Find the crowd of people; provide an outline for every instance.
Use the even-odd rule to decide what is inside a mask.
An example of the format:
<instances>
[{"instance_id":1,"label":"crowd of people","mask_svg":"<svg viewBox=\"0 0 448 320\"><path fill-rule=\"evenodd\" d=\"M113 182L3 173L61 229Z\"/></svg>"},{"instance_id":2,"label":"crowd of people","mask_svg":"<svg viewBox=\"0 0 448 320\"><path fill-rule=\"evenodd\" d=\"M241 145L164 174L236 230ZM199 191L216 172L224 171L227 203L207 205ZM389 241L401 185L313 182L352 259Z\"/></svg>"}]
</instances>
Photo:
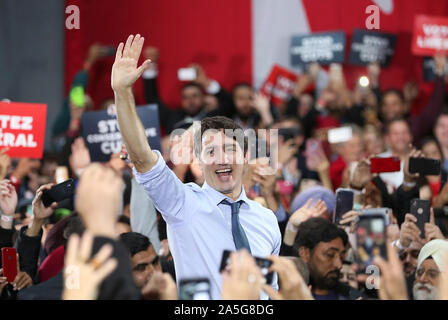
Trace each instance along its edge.
<instances>
[{"instance_id":1,"label":"crowd of people","mask_svg":"<svg viewBox=\"0 0 448 320\"><path fill-rule=\"evenodd\" d=\"M328 71L314 62L299 78L291 96L284 104L276 105L248 83L238 83L228 92L197 63L190 66L196 70L196 79L183 85L180 93L181 107L173 109L166 106L159 94L157 84L159 51L154 47L144 47L144 38L136 34L117 47L111 82L114 97L95 107L88 95L80 108L68 96L53 127L52 150L47 151L42 159L10 159L6 149L0 150L0 248L17 248L17 276L10 283L0 268L1 299L125 299L168 300L185 299L184 284L207 282L208 294L192 295L188 298L246 300L271 299L311 300L400 299L431 300L448 298L448 278L444 273L448 263L448 183L448 105L446 95L445 55L434 55L437 76L431 98L419 115L410 115L419 92L416 86L408 83L402 88L382 88L380 64L372 63L365 68L370 85L348 88L340 65L331 65ZM112 155L107 163L92 163L87 144L80 135L82 113L114 106L123 140L123 152ZM384 252L373 257L374 273L360 263L357 254L358 225L365 208L372 210L389 207ZM141 76L146 102L157 104L162 129L161 150L151 150L136 110L132 86ZM106 48L96 44L90 48L82 70L75 77L72 86L87 87L89 68L108 53ZM44 206L43 195L55 184L74 178L75 196ZM441 171L437 176L412 173L409 168L409 158L429 158L441 161ZM416 198L431 201L430 218L424 225L424 234L418 226L418 218L411 213L411 201ZM400 171L371 173L371 158L398 157ZM353 206L336 222L337 191L342 188L354 194ZM342 127L351 129L348 138L336 143L329 143L329 131ZM252 148L247 138L239 139L234 133L251 129L257 131L256 148ZM173 161L173 152L180 144L190 162ZM232 251L222 268L223 252ZM258 145L267 144L267 153L259 152ZM278 140L270 139L269 131L278 132ZM143 51L144 63L137 65ZM261 268L260 260L268 265Z\"/></svg>"}]
</instances>

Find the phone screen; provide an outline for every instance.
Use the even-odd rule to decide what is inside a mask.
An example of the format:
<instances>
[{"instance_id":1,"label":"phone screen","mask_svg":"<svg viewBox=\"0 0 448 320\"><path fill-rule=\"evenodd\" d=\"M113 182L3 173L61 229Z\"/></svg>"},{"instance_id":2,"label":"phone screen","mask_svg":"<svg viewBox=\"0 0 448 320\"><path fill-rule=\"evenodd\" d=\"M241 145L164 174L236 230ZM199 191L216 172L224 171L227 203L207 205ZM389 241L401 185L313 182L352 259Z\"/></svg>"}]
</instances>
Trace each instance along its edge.
<instances>
[{"instance_id":1,"label":"phone screen","mask_svg":"<svg viewBox=\"0 0 448 320\"><path fill-rule=\"evenodd\" d=\"M17 273L17 253L15 248L13 248L3 247L1 251L2 253L2 260L3 276L6 277L8 282L12 282L15 280Z\"/></svg>"},{"instance_id":2,"label":"phone screen","mask_svg":"<svg viewBox=\"0 0 448 320\"><path fill-rule=\"evenodd\" d=\"M273 276L274 274L273 272L269 272L269 268L271 267L272 263L273 262L269 260L264 258L257 257L253 257L255 260L257 265L260 269L261 270L261 274L265 277L266 281L267 284L271 284L273 280ZM220 266L220 270L218 271L222 272L225 270L229 270L230 257L231 251L227 250L224 250Z\"/></svg>"},{"instance_id":3,"label":"phone screen","mask_svg":"<svg viewBox=\"0 0 448 320\"><path fill-rule=\"evenodd\" d=\"M181 81L192 81L196 80L197 75L196 73L196 69L192 68L182 68L178 69L178 79Z\"/></svg>"},{"instance_id":4,"label":"phone screen","mask_svg":"<svg viewBox=\"0 0 448 320\"><path fill-rule=\"evenodd\" d=\"M180 281L179 290L179 300L211 300L210 287L210 281L205 278L199 278L197 279L188 279Z\"/></svg>"},{"instance_id":5,"label":"phone screen","mask_svg":"<svg viewBox=\"0 0 448 320\"><path fill-rule=\"evenodd\" d=\"M328 132L328 142L332 144L336 143L340 143L348 141L352 138L352 128L350 127L344 127L340 128L330 129Z\"/></svg>"},{"instance_id":6,"label":"phone screen","mask_svg":"<svg viewBox=\"0 0 448 320\"><path fill-rule=\"evenodd\" d=\"M380 214L372 214L370 215L363 215L359 216L358 224L356 229L357 249L356 259L359 264L365 268L373 264L374 257L379 256L383 257L383 259L387 259L386 244L386 220L384 215Z\"/></svg>"}]
</instances>

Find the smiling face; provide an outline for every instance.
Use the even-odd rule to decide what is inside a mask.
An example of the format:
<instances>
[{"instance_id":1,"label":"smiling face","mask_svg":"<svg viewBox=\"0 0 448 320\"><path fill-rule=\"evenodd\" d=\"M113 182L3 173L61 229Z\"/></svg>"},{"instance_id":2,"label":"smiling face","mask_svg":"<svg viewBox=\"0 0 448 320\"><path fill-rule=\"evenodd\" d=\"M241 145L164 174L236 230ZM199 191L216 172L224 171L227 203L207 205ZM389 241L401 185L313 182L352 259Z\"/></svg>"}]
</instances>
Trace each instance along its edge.
<instances>
[{"instance_id":1,"label":"smiling face","mask_svg":"<svg viewBox=\"0 0 448 320\"><path fill-rule=\"evenodd\" d=\"M242 180L247 159L239 143L231 137L225 134L223 130L208 130L203 133L202 140L200 158L200 165L204 175L205 180L209 186L222 193L228 195L235 200L241 193Z\"/></svg>"},{"instance_id":2,"label":"smiling face","mask_svg":"<svg viewBox=\"0 0 448 320\"><path fill-rule=\"evenodd\" d=\"M413 289L414 299L417 300L432 300L436 299L437 295L437 289L439 282L439 276L440 272L438 267L433 259L425 259L417 270L416 277Z\"/></svg>"}]
</instances>

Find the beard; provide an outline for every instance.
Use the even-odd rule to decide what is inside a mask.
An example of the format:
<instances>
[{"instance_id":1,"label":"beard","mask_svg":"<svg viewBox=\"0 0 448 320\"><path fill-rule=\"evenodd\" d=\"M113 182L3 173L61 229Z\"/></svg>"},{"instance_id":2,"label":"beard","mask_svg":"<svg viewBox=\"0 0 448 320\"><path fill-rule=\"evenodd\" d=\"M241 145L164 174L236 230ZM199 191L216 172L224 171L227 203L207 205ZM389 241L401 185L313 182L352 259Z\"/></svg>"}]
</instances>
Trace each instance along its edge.
<instances>
[{"instance_id":1,"label":"beard","mask_svg":"<svg viewBox=\"0 0 448 320\"><path fill-rule=\"evenodd\" d=\"M427 284L425 284L415 283L413 287L413 294L414 300L435 300L437 296L437 290L434 286ZM429 291L427 291L421 288L425 288Z\"/></svg>"},{"instance_id":2,"label":"beard","mask_svg":"<svg viewBox=\"0 0 448 320\"><path fill-rule=\"evenodd\" d=\"M406 262L403 265L403 270L405 274L406 277L408 277L414 274L416 270L416 266L410 263Z\"/></svg>"},{"instance_id":3,"label":"beard","mask_svg":"<svg viewBox=\"0 0 448 320\"><path fill-rule=\"evenodd\" d=\"M313 287L324 290L331 290L335 288L339 281L340 277L340 270L336 269L329 272L324 275L314 270L310 270L310 283Z\"/></svg>"}]
</instances>

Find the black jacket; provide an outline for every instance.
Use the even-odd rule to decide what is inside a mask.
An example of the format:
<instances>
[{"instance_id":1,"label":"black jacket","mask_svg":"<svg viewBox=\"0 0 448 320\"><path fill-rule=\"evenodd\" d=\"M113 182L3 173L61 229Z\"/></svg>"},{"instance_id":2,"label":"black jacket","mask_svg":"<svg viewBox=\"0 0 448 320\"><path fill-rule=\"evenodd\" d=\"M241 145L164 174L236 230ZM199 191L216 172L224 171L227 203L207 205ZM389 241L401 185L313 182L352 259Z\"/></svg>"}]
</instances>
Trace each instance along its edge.
<instances>
[{"instance_id":1,"label":"black jacket","mask_svg":"<svg viewBox=\"0 0 448 320\"><path fill-rule=\"evenodd\" d=\"M118 264L115 270L104 280L99 289L98 300L136 300L141 298L141 294L135 286L130 264L129 253L126 247L121 243L113 239L102 237L95 237L92 252L92 257L96 254L104 244L109 243L113 245L113 252L112 256L117 259ZM62 298L63 284L63 270L59 274L47 281L20 291L18 295L18 300L39 300L43 299L50 300L59 300Z\"/></svg>"}]
</instances>

